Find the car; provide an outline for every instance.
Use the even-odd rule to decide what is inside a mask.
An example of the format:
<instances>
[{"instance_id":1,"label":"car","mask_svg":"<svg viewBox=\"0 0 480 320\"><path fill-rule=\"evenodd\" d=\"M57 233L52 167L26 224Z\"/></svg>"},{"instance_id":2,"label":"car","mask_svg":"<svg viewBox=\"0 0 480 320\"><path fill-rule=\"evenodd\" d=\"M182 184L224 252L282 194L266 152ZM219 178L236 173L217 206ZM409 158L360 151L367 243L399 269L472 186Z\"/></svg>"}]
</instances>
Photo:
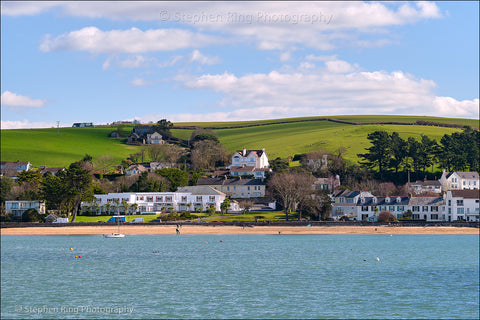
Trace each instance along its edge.
<instances>
[{"instance_id":1,"label":"car","mask_svg":"<svg viewBox=\"0 0 480 320\"><path fill-rule=\"evenodd\" d=\"M161 223L162 222L161 219L154 219L149 221L150 222L157 223Z\"/></svg>"}]
</instances>

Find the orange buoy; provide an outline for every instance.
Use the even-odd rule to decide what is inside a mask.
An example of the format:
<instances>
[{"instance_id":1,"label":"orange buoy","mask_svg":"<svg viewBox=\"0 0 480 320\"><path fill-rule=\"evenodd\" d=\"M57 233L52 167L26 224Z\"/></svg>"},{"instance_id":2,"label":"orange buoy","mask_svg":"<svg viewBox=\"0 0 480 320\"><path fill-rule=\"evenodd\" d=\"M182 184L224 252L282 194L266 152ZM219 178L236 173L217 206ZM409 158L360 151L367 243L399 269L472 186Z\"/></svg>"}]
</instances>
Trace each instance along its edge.
<instances>
[{"instance_id":1,"label":"orange buoy","mask_svg":"<svg viewBox=\"0 0 480 320\"><path fill-rule=\"evenodd\" d=\"M75 256L75 258L78 258L78 256Z\"/></svg>"},{"instance_id":2,"label":"orange buoy","mask_svg":"<svg viewBox=\"0 0 480 320\"><path fill-rule=\"evenodd\" d=\"M73 250L73 248L68 249L71 250Z\"/></svg>"}]
</instances>

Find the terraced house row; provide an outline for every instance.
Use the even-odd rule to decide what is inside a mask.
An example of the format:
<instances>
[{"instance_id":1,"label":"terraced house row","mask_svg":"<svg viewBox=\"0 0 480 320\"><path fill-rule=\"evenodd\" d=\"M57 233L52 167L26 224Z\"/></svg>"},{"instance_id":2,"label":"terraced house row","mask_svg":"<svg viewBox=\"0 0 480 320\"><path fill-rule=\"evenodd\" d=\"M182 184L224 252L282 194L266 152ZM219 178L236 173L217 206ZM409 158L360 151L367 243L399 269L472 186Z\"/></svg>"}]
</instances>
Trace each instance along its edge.
<instances>
[{"instance_id":1,"label":"terraced house row","mask_svg":"<svg viewBox=\"0 0 480 320\"><path fill-rule=\"evenodd\" d=\"M409 197L397 196L377 197L368 192L343 190L333 195L332 212L332 217L338 219L344 215L352 219L359 220L375 221L381 211L389 211L397 218L402 218L406 212L410 211L412 214L412 219L423 219L427 221L454 221L458 220L475 221L480 221L479 196L479 190L449 190L441 196L407 196Z\"/></svg>"}]
</instances>

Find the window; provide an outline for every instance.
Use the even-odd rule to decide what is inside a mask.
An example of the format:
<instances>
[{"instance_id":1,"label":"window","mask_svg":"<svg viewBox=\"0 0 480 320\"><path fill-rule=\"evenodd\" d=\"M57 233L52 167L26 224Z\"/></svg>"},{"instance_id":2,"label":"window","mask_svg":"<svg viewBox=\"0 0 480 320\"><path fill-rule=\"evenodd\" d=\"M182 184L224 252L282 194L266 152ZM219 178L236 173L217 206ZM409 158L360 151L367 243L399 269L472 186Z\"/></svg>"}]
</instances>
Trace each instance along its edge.
<instances>
[{"instance_id":1,"label":"window","mask_svg":"<svg viewBox=\"0 0 480 320\"><path fill-rule=\"evenodd\" d=\"M457 214L464 214L464 208L457 208Z\"/></svg>"},{"instance_id":2,"label":"window","mask_svg":"<svg viewBox=\"0 0 480 320\"><path fill-rule=\"evenodd\" d=\"M428 212L428 206L422 206L422 212Z\"/></svg>"},{"instance_id":3,"label":"window","mask_svg":"<svg viewBox=\"0 0 480 320\"><path fill-rule=\"evenodd\" d=\"M398 206L397 209L397 211L404 211L404 206Z\"/></svg>"},{"instance_id":4,"label":"window","mask_svg":"<svg viewBox=\"0 0 480 320\"><path fill-rule=\"evenodd\" d=\"M448 200L448 206L451 206L451 200Z\"/></svg>"},{"instance_id":5,"label":"window","mask_svg":"<svg viewBox=\"0 0 480 320\"><path fill-rule=\"evenodd\" d=\"M187 196L181 196L181 201L183 202L187 202Z\"/></svg>"},{"instance_id":6,"label":"window","mask_svg":"<svg viewBox=\"0 0 480 320\"><path fill-rule=\"evenodd\" d=\"M172 196L165 196L165 202L171 202L172 200Z\"/></svg>"},{"instance_id":7,"label":"window","mask_svg":"<svg viewBox=\"0 0 480 320\"><path fill-rule=\"evenodd\" d=\"M353 199L349 198L347 198L346 201L346 203L353 203Z\"/></svg>"},{"instance_id":8,"label":"window","mask_svg":"<svg viewBox=\"0 0 480 320\"><path fill-rule=\"evenodd\" d=\"M362 206L361 210L364 211L368 211L368 206Z\"/></svg>"},{"instance_id":9,"label":"window","mask_svg":"<svg viewBox=\"0 0 480 320\"><path fill-rule=\"evenodd\" d=\"M198 202L202 202L202 196L196 196L196 201Z\"/></svg>"},{"instance_id":10,"label":"window","mask_svg":"<svg viewBox=\"0 0 480 320\"><path fill-rule=\"evenodd\" d=\"M419 212L420 211L420 207L418 206L413 206L412 209L413 212Z\"/></svg>"},{"instance_id":11,"label":"window","mask_svg":"<svg viewBox=\"0 0 480 320\"><path fill-rule=\"evenodd\" d=\"M153 202L153 196L148 196L147 198L147 202Z\"/></svg>"},{"instance_id":12,"label":"window","mask_svg":"<svg viewBox=\"0 0 480 320\"><path fill-rule=\"evenodd\" d=\"M340 199L339 197L339 203L344 203L345 202L345 198L341 197Z\"/></svg>"},{"instance_id":13,"label":"window","mask_svg":"<svg viewBox=\"0 0 480 320\"><path fill-rule=\"evenodd\" d=\"M156 198L156 202L162 202L163 201L163 197L161 196L157 196Z\"/></svg>"},{"instance_id":14,"label":"window","mask_svg":"<svg viewBox=\"0 0 480 320\"><path fill-rule=\"evenodd\" d=\"M456 202L458 207L459 206L463 206L464 204L463 205L463 200L458 200Z\"/></svg>"},{"instance_id":15,"label":"window","mask_svg":"<svg viewBox=\"0 0 480 320\"><path fill-rule=\"evenodd\" d=\"M215 196L209 196L209 201L211 202L215 202Z\"/></svg>"},{"instance_id":16,"label":"window","mask_svg":"<svg viewBox=\"0 0 480 320\"><path fill-rule=\"evenodd\" d=\"M394 210L395 212L395 207L393 206L389 206L389 211L393 212Z\"/></svg>"},{"instance_id":17,"label":"window","mask_svg":"<svg viewBox=\"0 0 480 320\"><path fill-rule=\"evenodd\" d=\"M413 214L412 217L414 219L420 219L420 215L418 214Z\"/></svg>"},{"instance_id":18,"label":"window","mask_svg":"<svg viewBox=\"0 0 480 320\"><path fill-rule=\"evenodd\" d=\"M438 212L438 206L431 206L431 211L434 212Z\"/></svg>"},{"instance_id":19,"label":"window","mask_svg":"<svg viewBox=\"0 0 480 320\"><path fill-rule=\"evenodd\" d=\"M432 214L431 217L432 220L438 220L438 214Z\"/></svg>"}]
</instances>

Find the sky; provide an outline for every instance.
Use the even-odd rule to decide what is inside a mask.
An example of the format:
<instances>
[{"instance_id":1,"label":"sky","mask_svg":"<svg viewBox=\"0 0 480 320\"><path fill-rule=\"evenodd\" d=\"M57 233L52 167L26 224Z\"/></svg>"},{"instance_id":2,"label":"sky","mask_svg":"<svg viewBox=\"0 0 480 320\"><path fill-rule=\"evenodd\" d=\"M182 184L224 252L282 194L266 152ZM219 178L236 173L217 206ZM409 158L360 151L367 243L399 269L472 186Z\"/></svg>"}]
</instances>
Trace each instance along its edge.
<instances>
[{"instance_id":1,"label":"sky","mask_svg":"<svg viewBox=\"0 0 480 320\"><path fill-rule=\"evenodd\" d=\"M111 123L115 121L137 120L143 123L165 119L173 122L258 120L310 116L355 115L409 115L472 118L479 118L479 1L401 2L326 2L210 2L46 1L1 1L1 129L71 126L75 122Z\"/></svg>"}]
</instances>

